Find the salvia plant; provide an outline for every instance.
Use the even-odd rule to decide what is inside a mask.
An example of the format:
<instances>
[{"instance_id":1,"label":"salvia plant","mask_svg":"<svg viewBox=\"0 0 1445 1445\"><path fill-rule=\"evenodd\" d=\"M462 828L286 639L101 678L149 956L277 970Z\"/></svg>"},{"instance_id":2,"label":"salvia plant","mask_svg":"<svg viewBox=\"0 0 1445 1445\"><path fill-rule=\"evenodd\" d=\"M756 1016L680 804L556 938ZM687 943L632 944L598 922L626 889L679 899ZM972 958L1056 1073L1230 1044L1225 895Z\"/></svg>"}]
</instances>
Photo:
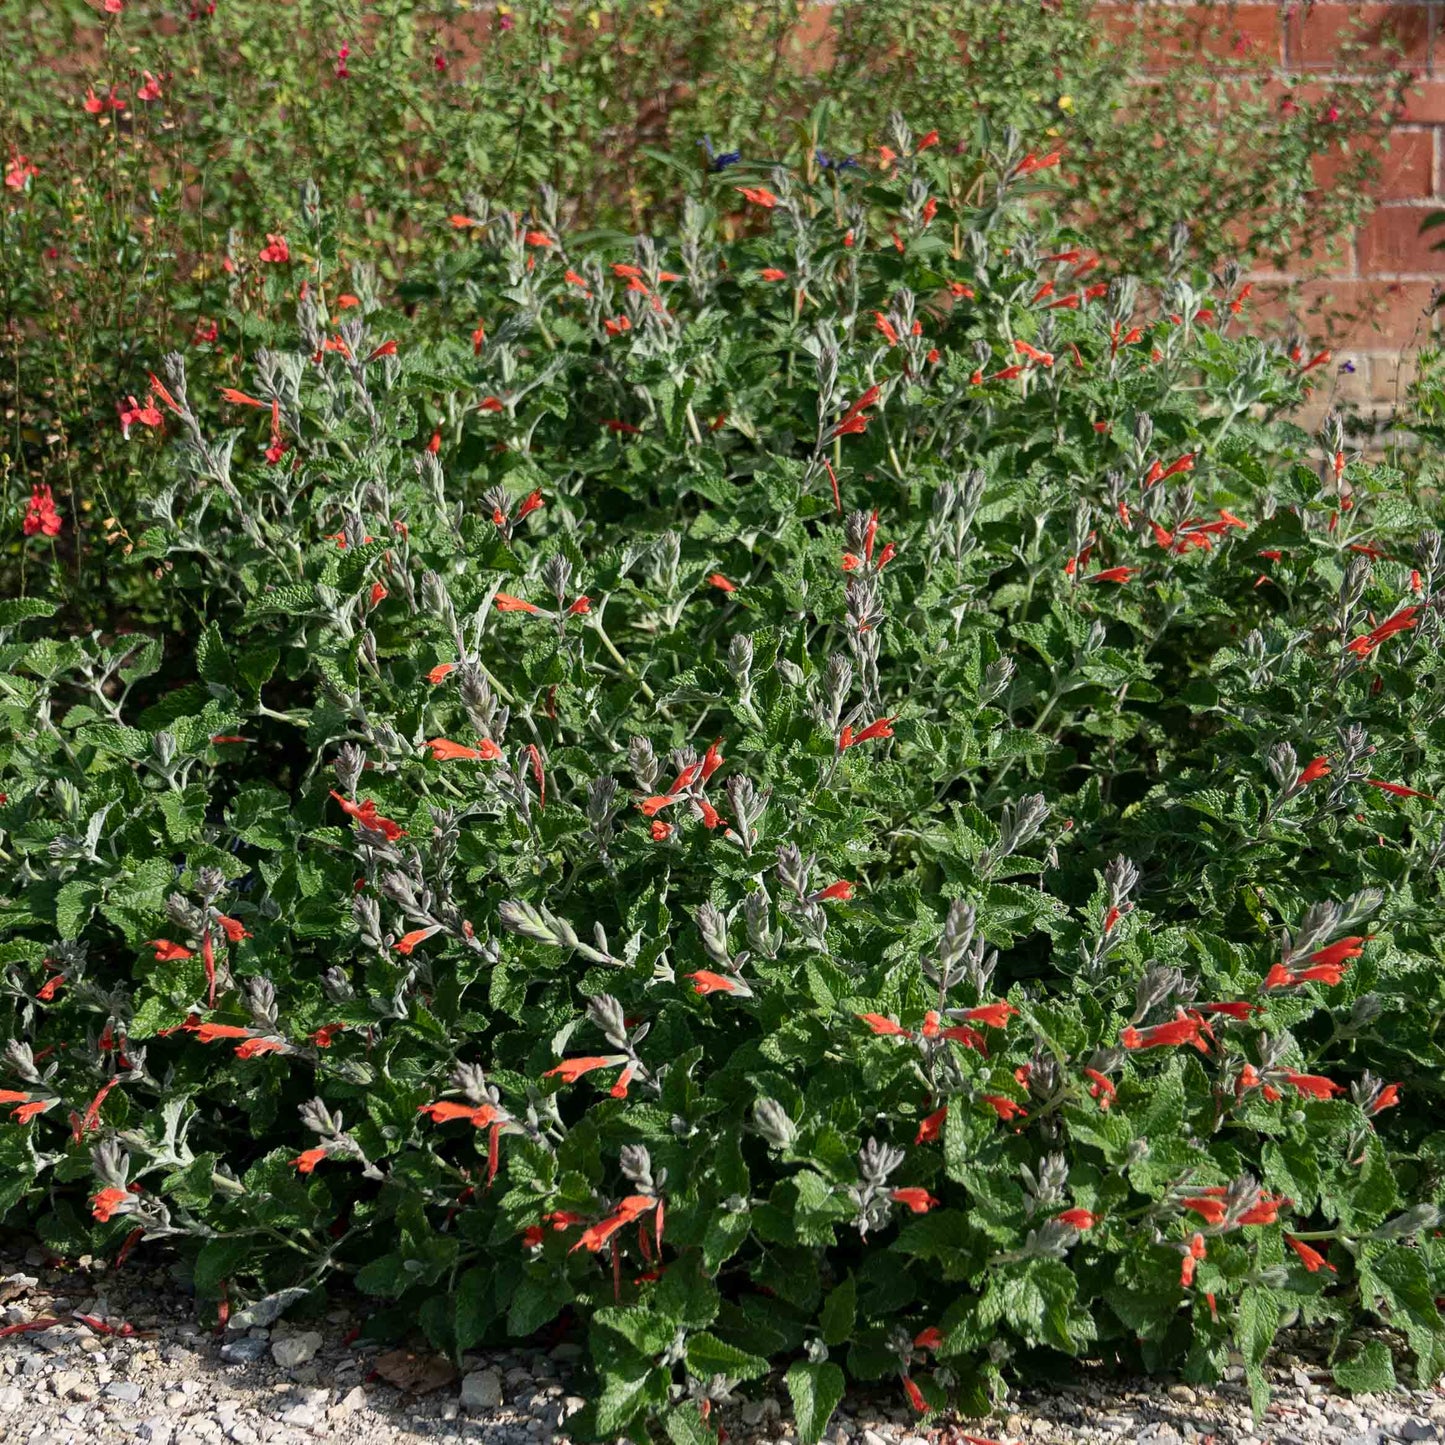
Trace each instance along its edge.
<instances>
[{"instance_id":1,"label":"salvia plant","mask_svg":"<svg viewBox=\"0 0 1445 1445\"><path fill-rule=\"evenodd\" d=\"M782 1369L803 1440L818 1440L848 1380L892 1382L918 1411L988 1412L1022 1370L1067 1355L1210 1380L1241 1360L1260 1409L1267 1351L1283 1327L1322 1331L1344 1387L1388 1388L1398 1355L1427 1380L1445 1369L1439 1124L1445 680L1438 669L1445 563L1434 500L1347 447L1339 420L1307 433L1289 415L1331 369L1329 353L1249 336L1250 295L1233 266L1198 274L1178 257L1163 287L1140 287L1042 209L1060 154L1015 137L960 156L894 119L888 168L806 175L742 167L666 235L572 237L549 191L525 215L459 197L431 291L414 318L386 308L366 267L344 265L317 193L251 264L292 313L214 375L171 353L121 409L129 446L160 478L113 531L112 566L154 584L172 628L67 633L44 592L2 602L0 1207L58 1252L168 1250L219 1322L264 1323L344 1282L376 1300L368 1329L458 1353L508 1338L585 1333L594 1379L585 1429L707 1439L719 1404ZM38 558L75 523L41 486L13 526Z\"/></svg>"}]
</instances>

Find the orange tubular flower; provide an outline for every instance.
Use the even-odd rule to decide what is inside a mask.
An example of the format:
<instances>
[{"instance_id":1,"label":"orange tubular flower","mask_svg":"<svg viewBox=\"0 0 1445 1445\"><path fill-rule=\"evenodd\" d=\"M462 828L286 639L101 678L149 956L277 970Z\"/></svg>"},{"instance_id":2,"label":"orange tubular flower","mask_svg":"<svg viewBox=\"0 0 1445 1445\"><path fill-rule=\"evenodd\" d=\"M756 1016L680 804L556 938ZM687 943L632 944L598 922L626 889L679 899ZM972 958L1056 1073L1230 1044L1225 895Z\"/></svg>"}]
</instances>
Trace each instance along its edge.
<instances>
[{"instance_id":1,"label":"orange tubular flower","mask_svg":"<svg viewBox=\"0 0 1445 1445\"><path fill-rule=\"evenodd\" d=\"M1018 1014L1019 1010L1006 1001L998 1001L993 1003L970 1009L964 1012L962 1017L971 1022L982 1023L989 1027L1000 1029L1006 1027L1009 1018Z\"/></svg>"},{"instance_id":2,"label":"orange tubular flower","mask_svg":"<svg viewBox=\"0 0 1445 1445\"><path fill-rule=\"evenodd\" d=\"M314 1147L303 1152L287 1162L301 1174L309 1174L313 1173L317 1165L327 1157L327 1149L323 1147Z\"/></svg>"},{"instance_id":3,"label":"orange tubular flower","mask_svg":"<svg viewBox=\"0 0 1445 1445\"><path fill-rule=\"evenodd\" d=\"M1227 1211L1221 1199L1209 1196L1184 1199L1181 1207L1197 1214L1212 1226L1219 1226L1224 1220Z\"/></svg>"},{"instance_id":4,"label":"orange tubular flower","mask_svg":"<svg viewBox=\"0 0 1445 1445\"><path fill-rule=\"evenodd\" d=\"M240 921L224 915L218 915L217 920L224 931L229 942L238 943L244 939L252 936Z\"/></svg>"},{"instance_id":5,"label":"orange tubular flower","mask_svg":"<svg viewBox=\"0 0 1445 1445\"><path fill-rule=\"evenodd\" d=\"M249 1038L237 1046L234 1052L239 1059L250 1059L269 1054L290 1052L289 1047L281 1041L265 1038Z\"/></svg>"},{"instance_id":6,"label":"orange tubular flower","mask_svg":"<svg viewBox=\"0 0 1445 1445\"><path fill-rule=\"evenodd\" d=\"M1321 756L1314 759L1302 769L1295 783L1296 788L1305 786L1331 774L1331 770L1327 757Z\"/></svg>"},{"instance_id":7,"label":"orange tubular flower","mask_svg":"<svg viewBox=\"0 0 1445 1445\"><path fill-rule=\"evenodd\" d=\"M478 746L474 748L442 738L435 738L425 744L431 751L433 759L437 761L480 760L491 761L501 757L501 749L490 739L480 740Z\"/></svg>"},{"instance_id":8,"label":"orange tubular flower","mask_svg":"<svg viewBox=\"0 0 1445 1445\"><path fill-rule=\"evenodd\" d=\"M948 1113L948 1108L946 1105L926 1117L921 1123L915 1137L915 1145L933 1142L939 1139Z\"/></svg>"},{"instance_id":9,"label":"orange tubular flower","mask_svg":"<svg viewBox=\"0 0 1445 1445\"><path fill-rule=\"evenodd\" d=\"M708 583L715 588L726 593L731 593L737 591L737 585L732 582L720 572L715 572L707 578Z\"/></svg>"},{"instance_id":10,"label":"orange tubular flower","mask_svg":"<svg viewBox=\"0 0 1445 1445\"><path fill-rule=\"evenodd\" d=\"M1385 639L1400 632L1411 630L1417 626L1419 607L1411 605L1403 608L1368 633L1354 639L1347 645L1347 650L1358 657L1365 657Z\"/></svg>"},{"instance_id":11,"label":"orange tubular flower","mask_svg":"<svg viewBox=\"0 0 1445 1445\"><path fill-rule=\"evenodd\" d=\"M418 944L422 943L439 931L437 925L406 932L394 945L395 951L405 956L409 956Z\"/></svg>"},{"instance_id":12,"label":"orange tubular flower","mask_svg":"<svg viewBox=\"0 0 1445 1445\"><path fill-rule=\"evenodd\" d=\"M443 1123L464 1120L479 1128L487 1127L500 1118L498 1111L491 1105L476 1107L453 1101L435 1101L418 1107L418 1113L426 1115L437 1123Z\"/></svg>"},{"instance_id":13,"label":"orange tubular flower","mask_svg":"<svg viewBox=\"0 0 1445 1445\"><path fill-rule=\"evenodd\" d=\"M1086 582L1122 584L1126 582L1141 569L1124 565L1103 570L1084 579Z\"/></svg>"},{"instance_id":14,"label":"orange tubular flower","mask_svg":"<svg viewBox=\"0 0 1445 1445\"><path fill-rule=\"evenodd\" d=\"M855 1015L867 1025L876 1036L893 1036L912 1037L911 1032L895 1022L881 1015L872 1013L865 1013Z\"/></svg>"},{"instance_id":15,"label":"orange tubular flower","mask_svg":"<svg viewBox=\"0 0 1445 1445\"><path fill-rule=\"evenodd\" d=\"M1316 1273L1323 1267L1333 1273L1337 1273L1335 1266L1329 1264L1324 1255L1304 1242L1286 1233L1284 1236L1285 1242L1296 1252L1308 1273Z\"/></svg>"},{"instance_id":16,"label":"orange tubular flower","mask_svg":"<svg viewBox=\"0 0 1445 1445\"><path fill-rule=\"evenodd\" d=\"M655 1209L660 1209L660 1200L650 1196L635 1195L624 1198L612 1215L584 1230L578 1241L572 1248L572 1253L581 1248L593 1253L598 1252L617 1231Z\"/></svg>"},{"instance_id":17,"label":"orange tubular flower","mask_svg":"<svg viewBox=\"0 0 1445 1445\"><path fill-rule=\"evenodd\" d=\"M260 409L269 409L269 403L253 397L233 388L226 387L221 389L222 399L233 404L254 407Z\"/></svg>"},{"instance_id":18,"label":"orange tubular flower","mask_svg":"<svg viewBox=\"0 0 1445 1445\"><path fill-rule=\"evenodd\" d=\"M101 1222L107 1222L132 1198L127 1190L113 1187L109 1187L99 1191L90 1198L94 1218Z\"/></svg>"},{"instance_id":19,"label":"orange tubular flower","mask_svg":"<svg viewBox=\"0 0 1445 1445\"><path fill-rule=\"evenodd\" d=\"M811 901L815 902L830 901L850 901L854 895L854 884L845 880L840 880L812 895Z\"/></svg>"},{"instance_id":20,"label":"orange tubular flower","mask_svg":"<svg viewBox=\"0 0 1445 1445\"><path fill-rule=\"evenodd\" d=\"M1081 1231L1087 1231L1100 1221L1100 1217L1081 1207L1074 1207L1059 1214L1056 1218L1061 1222L1068 1224Z\"/></svg>"},{"instance_id":21,"label":"orange tubular flower","mask_svg":"<svg viewBox=\"0 0 1445 1445\"><path fill-rule=\"evenodd\" d=\"M1052 367L1054 360L1053 354L1035 348L1029 343L1020 339L1016 339L1013 344L1017 354L1024 356L1035 363L1045 367Z\"/></svg>"},{"instance_id":22,"label":"orange tubular flower","mask_svg":"<svg viewBox=\"0 0 1445 1445\"><path fill-rule=\"evenodd\" d=\"M746 996L749 992L739 981L707 970L700 970L686 976L694 980L694 993L703 997L716 992L722 992Z\"/></svg>"},{"instance_id":23,"label":"orange tubular flower","mask_svg":"<svg viewBox=\"0 0 1445 1445\"><path fill-rule=\"evenodd\" d=\"M1337 966L1348 960L1362 956L1364 942L1369 941L1374 935L1365 936L1348 936L1310 954L1305 961L1308 966Z\"/></svg>"},{"instance_id":24,"label":"orange tubular flower","mask_svg":"<svg viewBox=\"0 0 1445 1445\"><path fill-rule=\"evenodd\" d=\"M777 197L765 188L740 186L734 188L750 202L768 209L774 208L778 202Z\"/></svg>"},{"instance_id":25,"label":"orange tubular flower","mask_svg":"<svg viewBox=\"0 0 1445 1445\"><path fill-rule=\"evenodd\" d=\"M1253 1013L1261 1009L1263 1005L1242 1000L1235 1001L1195 1004L1191 1006L1194 1012L1223 1015L1239 1021L1247 1021Z\"/></svg>"},{"instance_id":26,"label":"orange tubular flower","mask_svg":"<svg viewBox=\"0 0 1445 1445\"><path fill-rule=\"evenodd\" d=\"M1323 1076L1304 1074L1287 1071L1283 1075L1284 1081L1291 1085L1302 1096L1325 1100L1344 1092L1343 1086Z\"/></svg>"},{"instance_id":27,"label":"orange tubular flower","mask_svg":"<svg viewBox=\"0 0 1445 1445\"><path fill-rule=\"evenodd\" d=\"M1434 801L1434 795L1414 790L1401 784L1375 779L1366 779L1367 785L1396 796L1408 798L1419 798Z\"/></svg>"},{"instance_id":28,"label":"orange tubular flower","mask_svg":"<svg viewBox=\"0 0 1445 1445\"><path fill-rule=\"evenodd\" d=\"M908 1375L902 1375L902 1381L903 1387L914 1410L920 1414L927 1414L930 1408L927 1401L917 1384Z\"/></svg>"},{"instance_id":29,"label":"orange tubular flower","mask_svg":"<svg viewBox=\"0 0 1445 1445\"><path fill-rule=\"evenodd\" d=\"M1107 1112L1117 1092L1114 1084L1107 1076L1091 1068L1085 1068L1084 1073L1091 1081L1089 1094L1099 1102L1101 1112Z\"/></svg>"},{"instance_id":30,"label":"orange tubular flower","mask_svg":"<svg viewBox=\"0 0 1445 1445\"><path fill-rule=\"evenodd\" d=\"M776 282L788 280L786 271L776 267L768 267L763 269L758 273L761 280L769 282Z\"/></svg>"},{"instance_id":31,"label":"orange tubular flower","mask_svg":"<svg viewBox=\"0 0 1445 1445\"><path fill-rule=\"evenodd\" d=\"M457 663L443 663L435 666L427 674L428 682L434 685L439 684L456 669Z\"/></svg>"},{"instance_id":32,"label":"orange tubular flower","mask_svg":"<svg viewBox=\"0 0 1445 1445\"><path fill-rule=\"evenodd\" d=\"M160 962L183 961L193 957L192 951L166 939L151 940L151 945L155 951L155 961Z\"/></svg>"},{"instance_id":33,"label":"orange tubular flower","mask_svg":"<svg viewBox=\"0 0 1445 1445\"><path fill-rule=\"evenodd\" d=\"M894 735L891 724L896 718L883 718L874 721L855 734L850 725L843 728L838 740L838 749L843 750L867 741L890 738Z\"/></svg>"},{"instance_id":34,"label":"orange tubular flower","mask_svg":"<svg viewBox=\"0 0 1445 1445\"><path fill-rule=\"evenodd\" d=\"M1193 1283L1197 1262L1206 1257L1207 1250L1204 1235L1195 1232L1191 1240L1182 1262L1180 1282L1182 1288L1189 1288Z\"/></svg>"},{"instance_id":35,"label":"orange tubular flower","mask_svg":"<svg viewBox=\"0 0 1445 1445\"><path fill-rule=\"evenodd\" d=\"M930 1326L919 1332L914 1338L912 1343L915 1349L921 1350L938 1351L943 1345L944 1337L940 1329L934 1326Z\"/></svg>"},{"instance_id":36,"label":"orange tubular flower","mask_svg":"<svg viewBox=\"0 0 1445 1445\"><path fill-rule=\"evenodd\" d=\"M1000 1120L1008 1122L1017 1117L1027 1117L1027 1111L1015 1101L1005 1096L986 1094L981 1099L993 1108Z\"/></svg>"},{"instance_id":37,"label":"orange tubular flower","mask_svg":"<svg viewBox=\"0 0 1445 1445\"><path fill-rule=\"evenodd\" d=\"M580 1057L563 1061L555 1067L544 1072L543 1077L560 1077L565 1084L572 1084L585 1075L599 1069L613 1067L626 1061L625 1056L620 1055Z\"/></svg>"},{"instance_id":38,"label":"orange tubular flower","mask_svg":"<svg viewBox=\"0 0 1445 1445\"><path fill-rule=\"evenodd\" d=\"M891 1197L915 1214L925 1214L940 1201L929 1194L926 1189L919 1187L905 1187L891 1190Z\"/></svg>"},{"instance_id":39,"label":"orange tubular flower","mask_svg":"<svg viewBox=\"0 0 1445 1445\"><path fill-rule=\"evenodd\" d=\"M513 613L522 612L531 615L542 615L543 609L536 605L505 592L497 592L494 598L494 605L497 611L504 613Z\"/></svg>"},{"instance_id":40,"label":"orange tubular flower","mask_svg":"<svg viewBox=\"0 0 1445 1445\"><path fill-rule=\"evenodd\" d=\"M1208 1027L1199 1018L1182 1018L1142 1030L1129 1026L1121 1030L1120 1041L1124 1048L1130 1051L1190 1044L1203 1052L1208 1049L1201 1036Z\"/></svg>"}]
</instances>

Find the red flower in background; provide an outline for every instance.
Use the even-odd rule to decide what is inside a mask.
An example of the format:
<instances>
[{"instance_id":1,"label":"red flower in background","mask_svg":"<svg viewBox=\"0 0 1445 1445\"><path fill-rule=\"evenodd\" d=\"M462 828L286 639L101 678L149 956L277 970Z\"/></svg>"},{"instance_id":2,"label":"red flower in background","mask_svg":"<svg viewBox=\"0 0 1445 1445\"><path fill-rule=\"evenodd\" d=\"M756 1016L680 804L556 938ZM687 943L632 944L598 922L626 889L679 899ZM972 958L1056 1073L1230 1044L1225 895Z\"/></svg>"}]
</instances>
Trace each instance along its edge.
<instances>
[{"instance_id":1,"label":"red flower in background","mask_svg":"<svg viewBox=\"0 0 1445 1445\"><path fill-rule=\"evenodd\" d=\"M62 527L62 518L55 505L51 487L47 484L37 484L33 487L22 524L22 531L25 536L42 535L50 538L58 535Z\"/></svg>"}]
</instances>

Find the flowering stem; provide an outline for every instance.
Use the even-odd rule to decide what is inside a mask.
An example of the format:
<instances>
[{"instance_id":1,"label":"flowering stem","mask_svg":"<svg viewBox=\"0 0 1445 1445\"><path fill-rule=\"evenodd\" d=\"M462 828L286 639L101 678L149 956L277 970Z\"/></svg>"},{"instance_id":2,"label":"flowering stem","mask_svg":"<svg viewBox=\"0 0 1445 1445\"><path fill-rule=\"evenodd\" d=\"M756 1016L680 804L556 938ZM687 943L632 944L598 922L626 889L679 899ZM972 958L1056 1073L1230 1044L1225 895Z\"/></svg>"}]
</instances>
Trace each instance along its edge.
<instances>
[{"instance_id":1,"label":"flowering stem","mask_svg":"<svg viewBox=\"0 0 1445 1445\"><path fill-rule=\"evenodd\" d=\"M645 680L639 676L615 646L603 627L602 615L608 599L604 596L599 603L591 625L608 653L623 670L626 675L633 680L648 701L655 701L655 694Z\"/></svg>"}]
</instances>

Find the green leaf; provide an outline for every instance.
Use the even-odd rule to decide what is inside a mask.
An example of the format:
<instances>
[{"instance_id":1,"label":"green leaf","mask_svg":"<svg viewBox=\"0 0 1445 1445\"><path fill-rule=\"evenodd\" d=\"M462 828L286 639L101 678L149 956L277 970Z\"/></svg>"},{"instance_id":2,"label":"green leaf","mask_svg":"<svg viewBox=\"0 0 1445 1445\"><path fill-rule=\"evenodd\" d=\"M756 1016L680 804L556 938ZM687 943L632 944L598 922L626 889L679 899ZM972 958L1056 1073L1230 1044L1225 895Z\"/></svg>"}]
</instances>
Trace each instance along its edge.
<instances>
[{"instance_id":1,"label":"green leaf","mask_svg":"<svg viewBox=\"0 0 1445 1445\"><path fill-rule=\"evenodd\" d=\"M1387 1394L1396 1388L1397 1382L1390 1350L1382 1340L1371 1340L1349 1358L1335 1363L1332 1373L1335 1385L1352 1394Z\"/></svg>"},{"instance_id":2,"label":"green leaf","mask_svg":"<svg viewBox=\"0 0 1445 1445\"><path fill-rule=\"evenodd\" d=\"M759 1377L767 1373L769 1367L766 1359L739 1349L705 1331L689 1335L687 1342L687 1358L689 1370L698 1377L705 1380L716 1373L738 1381Z\"/></svg>"},{"instance_id":3,"label":"green leaf","mask_svg":"<svg viewBox=\"0 0 1445 1445\"><path fill-rule=\"evenodd\" d=\"M832 1290L825 1299L819 1319L822 1336L826 1345L835 1346L845 1343L853 1331L857 1306L857 1292L855 1278L850 1274L846 1279Z\"/></svg>"},{"instance_id":4,"label":"green leaf","mask_svg":"<svg viewBox=\"0 0 1445 1445\"><path fill-rule=\"evenodd\" d=\"M797 1362L790 1367L785 1378L793 1408L800 1445L815 1445L822 1437L832 1416L844 1394L845 1383L842 1369L830 1361L818 1363Z\"/></svg>"}]
</instances>

